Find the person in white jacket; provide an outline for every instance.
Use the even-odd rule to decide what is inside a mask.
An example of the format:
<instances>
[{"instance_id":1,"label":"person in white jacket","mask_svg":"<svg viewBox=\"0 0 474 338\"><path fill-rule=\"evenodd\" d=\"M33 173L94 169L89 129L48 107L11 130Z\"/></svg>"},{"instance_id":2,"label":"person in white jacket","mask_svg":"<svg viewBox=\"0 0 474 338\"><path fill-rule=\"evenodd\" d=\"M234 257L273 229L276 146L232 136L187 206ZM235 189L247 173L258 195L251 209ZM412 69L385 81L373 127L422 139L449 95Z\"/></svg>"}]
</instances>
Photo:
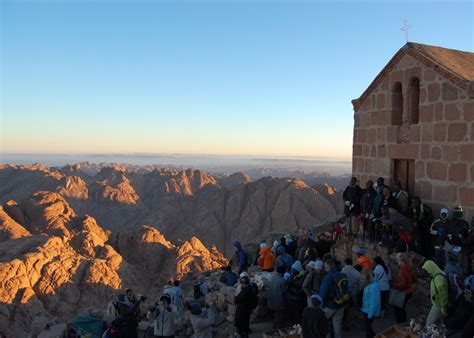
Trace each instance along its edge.
<instances>
[{"instance_id":1,"label":"person in white jacket","mask_svg":"<svg viewBox=\"0 0 474 338\"><path fill-rule=\"evenodd\" d=\"M177 310L175 306L171 304L171 299L169 295L165 293L160 299L159 304L150 308L147 314L147 319L151 322L153 322L154 332L154 337L167 338L174 337L175 332L175 328L174 326L175 320L178 316Z\"/></svg>"},{"instance_id":2,"label":"person in white jacket","mask_svg":"<svg viewBox=\"0 0 474 338\"><path fill-rule=\"evenodd\" d=\"M212 304L207 310L206 308L202 309L197 303L192 303L189 307L191 312L190 319L194 331L193 338L212 338L212 330L211 325L215 324L216 312Z\"/></svg>"}]
</instances>

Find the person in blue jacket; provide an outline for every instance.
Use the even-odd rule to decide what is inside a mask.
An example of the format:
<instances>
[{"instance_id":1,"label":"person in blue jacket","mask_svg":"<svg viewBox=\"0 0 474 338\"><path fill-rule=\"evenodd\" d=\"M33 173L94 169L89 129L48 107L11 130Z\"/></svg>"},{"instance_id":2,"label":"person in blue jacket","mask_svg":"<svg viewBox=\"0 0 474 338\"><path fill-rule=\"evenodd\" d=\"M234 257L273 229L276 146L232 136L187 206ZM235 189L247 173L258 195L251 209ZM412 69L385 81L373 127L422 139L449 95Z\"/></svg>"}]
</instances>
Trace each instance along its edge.
<instances>
[{"instance_id":1,"label":"person in blue jacket","mask_svg":"<svg viewBox=\"0 0 474 338\"><path fill-rule=\"evenodd\" d=\"M336 269L334 261L330 259L325 262L325 268L327 272L326 276L323 278L320 289L319 295L323 301L323 304L327 319L332 322L332 326L334 335L334 338L342 338L342 322L344 315L344 311L346 303L336 303L335 298L337 292L336 288L337 280L343 278L347 278L347 276ZM351 292L348 288L347 292Z\"/></svg>"},{"instance_id":2,"label":"person in blue jacket","mask_svg":"<svg viewBox=\"0 0 474 338\"><path fill-rule=\"evenodd\" d=\"M248 266L248 258L246 252L242 249L241 242L237 241L233 243L237 250L236 252L236 256L238 261L237 263L238 269L238 275L247 270Z\"/></svg>"},{"instance_id":3,"label":"person in blue jacket","mask_svg":"<svg viewBox=\"0 0 474 338\"><path fill-rule=\"evenodd\" d=\"M375 333L372 326L375 318L381 316L381 293L378 280L374 278L373 271L369 269L364 269L362 272L362 280L364 284L363 297L361 312L363 312L364 316L364 320L366 335L367 338L371 338L375 337Z\"/></svg>"}]
</instances>

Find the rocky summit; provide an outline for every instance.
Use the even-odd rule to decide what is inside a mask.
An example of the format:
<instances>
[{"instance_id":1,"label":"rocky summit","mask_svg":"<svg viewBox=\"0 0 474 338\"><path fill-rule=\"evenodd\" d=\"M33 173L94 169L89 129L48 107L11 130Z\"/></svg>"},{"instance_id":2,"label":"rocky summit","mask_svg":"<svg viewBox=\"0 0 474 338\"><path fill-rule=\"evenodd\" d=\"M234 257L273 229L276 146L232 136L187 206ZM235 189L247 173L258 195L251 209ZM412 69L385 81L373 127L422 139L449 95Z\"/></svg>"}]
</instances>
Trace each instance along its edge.
<instances>
[{"instance_id":1,"label":"rocky summit","mask_svg":"<svg viewBox=\"0 0 474 338\"><path fill-rule=\"evenodd\" d=\"M0 332L12 337L27 337L39 317L64 323L77 314L90 314L96 309L104 309L111 295L129 287L154 299L162 292L163 285L171 278L180 278L190 273L214 270L227 264L233 252L232 242L237 239L245 243L268 237L269 233L293 231L334 218L340 209L337 200L338 192L329 185L310 187L302 180L267 177L254 181L242 173L215 176L200 170L182 170L160 169L133 171L119 165L107 165L94 172L75 165L62 168L51 168L40 165L22 166L0 164Z\"/></svg>"}]
</instances>

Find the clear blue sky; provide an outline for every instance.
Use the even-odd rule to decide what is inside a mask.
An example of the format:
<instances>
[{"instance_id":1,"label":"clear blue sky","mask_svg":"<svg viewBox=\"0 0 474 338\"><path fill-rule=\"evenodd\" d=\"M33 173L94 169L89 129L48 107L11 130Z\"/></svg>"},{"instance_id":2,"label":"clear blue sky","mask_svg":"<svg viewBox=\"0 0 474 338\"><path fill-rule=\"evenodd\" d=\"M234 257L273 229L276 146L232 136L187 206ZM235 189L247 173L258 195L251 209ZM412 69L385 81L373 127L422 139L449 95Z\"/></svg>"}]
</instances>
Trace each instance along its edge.
<instances>
[{"instance_id":1,"label":"clear blue sky","mask_svg":"<svg viewBox=\"0 0 474 338\"><path fill-rule=\"evenodd\" d=\"M2 63L1 152L66 153L141 152L349 157L351 153L353 113L351 99L358 97L395 52L405 43L400 28L405 18L412 26L410 41L473 51L473 3L469 1L286 1L37 1L1 0L1 53Z\"/></svg>"}]
</instances>

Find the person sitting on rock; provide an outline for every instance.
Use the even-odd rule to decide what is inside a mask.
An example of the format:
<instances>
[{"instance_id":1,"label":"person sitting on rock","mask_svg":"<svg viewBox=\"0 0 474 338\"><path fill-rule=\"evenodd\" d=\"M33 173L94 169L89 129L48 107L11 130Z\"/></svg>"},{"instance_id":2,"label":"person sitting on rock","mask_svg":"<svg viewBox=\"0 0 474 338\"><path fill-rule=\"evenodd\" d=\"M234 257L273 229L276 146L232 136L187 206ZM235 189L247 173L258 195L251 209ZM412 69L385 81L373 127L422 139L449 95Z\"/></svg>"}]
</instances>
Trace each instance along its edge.
<instances>
[{"instance_id":1,"label":"person sitting on rock","mask_svg":"<svg viewBox=\"0 0 474 338\"><path fill-rule=\"evenodd\" d=\"M303 338L326 338L331 330L329 321L326 317L325 313L322 309L323 301L319 295L315 294L310 297L310 301L307 307L303 310L302 327L302 334Z\"/></svg>"},{"instance_id":2,"label":"person sitting on rock","mask_svg":"<svg viewBox=\"0 0 474 338\"><path fill-rule=\"evenodd\" d=\"M275 267L275 271L278 271L281 266L285 267L285 271L288 272L290 271L291 267L294 262L293 258L287 253L284 246L279 246L277 249L277 257Z\"/></svg>"},{"instance_id":3,"label":"person sitting on rock","mask_svg":"<svg viewBox=\"0 0 474 338\"><path fill-rule=\"evenodd\" d=\"M270 272L274 271L275 264L276 260L275 256L272 253L270 248L265 244L261 244L260 247L260 255L258 259L258 264L262 269L264 271Z\"/></svg>"},{"instance_id":4,"label":"person sitting on rock","mask_svg":"<svg viewBox=\"0 0 474 338\"><path fill-rule=\"evenodd\" d=\"M191 313L190 318L189 317L194 332L191 338L212 338L212 326L215 322L216 317L216 313L214 305L206 305L204 309L197 303L193 303L189 305L189 309Z\"/></svg>"},{"instance_id":5,"label":"person sitting on rock","mask_svg":"<svg viewBox=\"0 0 474 338\"><path fill-rule=\"evenodd\" d=\"M235 318L234 324L236 328L236 330L240 337L244 338L248 338L250 333L250 316L252 312L256 307L258 303L258 288L250 283L250 278L246 275L242 274L239 279L240 283L240 292L234 297L234 301L236 305Z\"/></svg>"},{"instance_id":6,"label":"person sitting on rock","mask_svg":"<svg viewBox=\"0 0 474 338\"><path fill-rule=\"evenodd\" d=\"M220 278L220 282L228 286L234 286L237 282L237 275L232 271L232 267L230 265L223 267L224 272L222 274Z\"/></svg>"},{"instance_id":7,"label":"person sitting on rock","mask_svg":"<svg viewBox=\"0 0 474 338\"><path fill-rule=\"evenodd\" d=\"M149 310L147 314L147 319L153 323L154 331L154 337L167 338L174 337L175 332L175 328L174 326L175 320L179 315L176 308L172 303L171 297L167 294L164 294L160 299L158 304L150 306Z\"/></svg>"}]
</instances>

